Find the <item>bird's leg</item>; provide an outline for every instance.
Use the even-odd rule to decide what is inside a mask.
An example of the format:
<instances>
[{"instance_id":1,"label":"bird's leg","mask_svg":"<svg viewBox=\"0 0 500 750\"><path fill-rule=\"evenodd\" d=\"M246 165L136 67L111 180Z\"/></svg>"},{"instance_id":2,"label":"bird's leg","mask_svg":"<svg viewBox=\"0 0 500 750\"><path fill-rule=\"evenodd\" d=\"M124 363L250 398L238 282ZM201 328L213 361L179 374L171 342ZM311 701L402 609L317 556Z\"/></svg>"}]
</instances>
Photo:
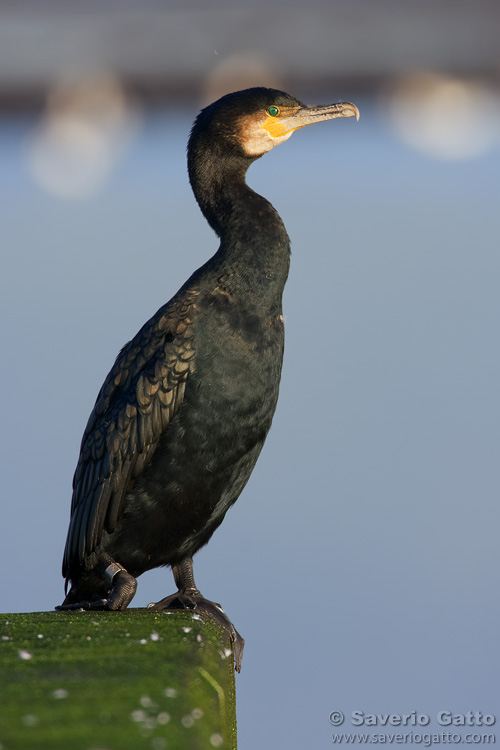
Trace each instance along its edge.
<instances>
[{"instance_id":1,"label":"bird's leg","mask_svg":"<svg viewBox=\"0 0 500 750\"><path fill-rule=\"evenodd\" d=\"M187 558L177 565L172 566L172 570L175 582L178 588L178 590L186 593L194 597L199 597L201 595L195 584L192 558Z\"/></svg>"},{"instance_id":2,"label":"bird's leg","mask_svg":"<svg viewBox=\"0 0 500 750\"><path fill-rule=\"evenodd\" d=\"M91 581L86 585L78 581L71 589L63 604L55 608L59 611L77 610L81 609L94 611L101 610L122 610L126 608L132 599L137 589L137 580L110 557L105 554L101 554L94 570L101 576L101 581L96 586L97 590L89 594L95 576L91 576ZM89 599L80 598L80 590L82 596L87 595ZM104 584L105 594L103 590L102 578L105 582Z\"/></svg>"},{"instance_id":3,"label":"bird's leg","mask_svg":"<svg viewBox=\"0 0 500 750\"><path fill-rule=\"evenodd\" d=\"M186 558L178 564L172 566L172 570L178 590L175 594L169 596L156 603L150 603L147 608L156 611L183 609L189 609L203 617L212 620L227 633L234 651L235 667L236 671L240 672L244 644L244 640L239 634L220 605L204 598L196 586L194 579L192 558Z\"/></svg>"}]
</instances>

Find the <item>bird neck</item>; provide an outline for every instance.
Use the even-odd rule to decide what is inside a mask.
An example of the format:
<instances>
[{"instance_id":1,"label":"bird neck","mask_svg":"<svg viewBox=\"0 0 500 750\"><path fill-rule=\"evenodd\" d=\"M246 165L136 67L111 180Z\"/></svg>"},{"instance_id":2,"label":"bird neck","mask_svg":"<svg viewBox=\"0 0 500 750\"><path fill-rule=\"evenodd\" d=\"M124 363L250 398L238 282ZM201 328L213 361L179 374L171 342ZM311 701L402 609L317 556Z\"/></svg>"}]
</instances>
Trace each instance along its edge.
<instances>
[{"instance_id":1,"label":"bird neck","mask_svg":"<svg viewBox=\"0 0 500 750\"><path fill-rule=\"evenodd\" d=\"M254 159L230 156L224 151L217 153L212 144L212 149L202 149L202 154L196 149L190 149L188 156L189 175L192 188L201 210L208 222L221 239L221 244L216 256L225 272L238 278L238 286L244 284L250 292L257 292L262 296L267 292L274 297L279 293L280 299L288 274L290 259L290 242L283 222L271 203L251 189L246 183L246 171Z\"/></svg>"}]
</instances>

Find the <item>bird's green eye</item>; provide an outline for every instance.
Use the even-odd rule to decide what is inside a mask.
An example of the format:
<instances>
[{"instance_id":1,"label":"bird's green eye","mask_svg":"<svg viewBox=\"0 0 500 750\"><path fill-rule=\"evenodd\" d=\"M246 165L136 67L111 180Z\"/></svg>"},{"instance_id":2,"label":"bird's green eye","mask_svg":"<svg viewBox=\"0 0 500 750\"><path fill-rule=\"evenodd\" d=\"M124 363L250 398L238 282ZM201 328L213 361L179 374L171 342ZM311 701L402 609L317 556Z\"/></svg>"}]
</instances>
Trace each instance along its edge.
<instances>
[{"instance_id":1,"label":"bird's green eye","mask_svg":"<svg viewBox=\"0 0 500 750\"><path fill-rule=\"evenodd\" d=\"M279 116L279 109L275 106L270 106L267 111L268 113L271 117L276 117L278 114Z\"/></svg>"}]
</instances>

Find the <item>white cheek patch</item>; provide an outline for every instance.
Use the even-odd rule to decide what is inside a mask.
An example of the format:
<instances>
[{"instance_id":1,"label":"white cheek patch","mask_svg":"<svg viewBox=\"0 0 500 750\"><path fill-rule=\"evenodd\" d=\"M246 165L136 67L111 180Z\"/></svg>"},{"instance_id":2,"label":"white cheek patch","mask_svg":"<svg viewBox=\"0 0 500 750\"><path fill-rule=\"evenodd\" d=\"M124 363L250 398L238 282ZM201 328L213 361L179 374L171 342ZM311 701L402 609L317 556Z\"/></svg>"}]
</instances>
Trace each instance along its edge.
<instances>
[{"instance_id":1,"label":"white cheek patch","mask_svg":"<svg viewBox=\"0 0 500 750\"><path fill-rule=\"evenodd\" d=\"M283 135L276 137L272 137L266 129L255 124L254 127L248 127L245 134L243 134L242 145L246 153L250 156L259 156L269 151L274 147L289 139L294 131L289 131Z\"/></svg>"}]
</instances>

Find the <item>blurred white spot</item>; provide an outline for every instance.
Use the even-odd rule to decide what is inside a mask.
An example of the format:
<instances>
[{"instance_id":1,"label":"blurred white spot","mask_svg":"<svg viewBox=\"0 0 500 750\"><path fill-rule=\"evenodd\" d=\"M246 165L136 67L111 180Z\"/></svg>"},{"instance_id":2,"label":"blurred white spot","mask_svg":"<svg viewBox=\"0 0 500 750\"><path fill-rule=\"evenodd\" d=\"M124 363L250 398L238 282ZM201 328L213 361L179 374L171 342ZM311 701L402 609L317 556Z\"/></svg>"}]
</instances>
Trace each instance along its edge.
<instances>
[{"instance_id":1,"label":"blurred white spot","mask_svg":"<svg viewBox=\"0 0 500 750\"><path fill-rule=\"evenodd\" d=\"M203 715L203 710L199 708L194 708L191 712L191 716L196 720L201 718Z\"/></svg>"},{"instance_id":2,"label":"blurred white spot","mask_svg":"<svg viewBox=\"0 0 500 750\"><path fill-rule=\"evenodd\" d=\"M282 88L281 75L277 72L278 66L275 60L266 59L262 52L242 51L222 58L210 71L205 84L202 100L203 105L214 101L228 92L240 90L253 86L265 86L279 89Z\"/></svg>"},{"instance_id":3,"label":"blurred white spot","mask_svg":"<svg viewBox=\"0 0 500 750\"><path fill-rule=\"evenodd\" d=\"M22 723L27 727L35 727L39 722L38 718L35 715L29 714L22 716Z\"/></svg>"},{"instance_id":4,"label":"blurred white spot","mask_svg":"<svg viewBox=\"0 0 500 750\"><path fill-rule=\"evenodd\" d=\"M159 713L158 714L156 718L157 722L159 725L163 725L167 724L170 720L170 714L164 711Z\"/></svg>"},{"instance_id":5,"label":"blurred white spot","mask_svg":"<svg viewBox=\"0 0 500 750\"><path fill-rule=\"evenodd\" d=\"M22 649L21 648L18 652L19 658L23 660L29 660L33 658L32 654L26 650Z\"/></svg>"},{"instance_id":6,"label":"blurred white spot","mask_svg":"<svg viewBox=\"0 0 500 750\"><path fill-rule=\"evenodd\" d=\"M163 750L167 747L167 743L166 739L159 737L152 738L151 745L152 750Z\"/></svg>"},{"instance_id":7,"label":"blurred white spot","mask_svg":"<svg viewBox=\"0 0 500 750\"><path fill-rule=\"evenodd\" d=\"M39 639L43 639L44 637L44 635L42 634L38 634L37 637Z\"/></svg>"},{"instance_id":8,"label":"blurred white spot","mask_svg":"<svg viewBox=\"0 0 500 750\"><path fill-rule=\"evenodd\" d=\"M49 94L45 115L27 148L28 163L37 182L48 192L65 199L81 199L90 196L103 185L116 162L137 131L139 119L137 111L131 106L118 79L108 73L87 78L64 82L55 86Z\"/></svg>"},{"instance_id":9,"label":"blurred white spot","mask_svg":"<svg viewBox=\"0 0 500 750\"><path fill-rule=\"evenodd\" d=\"M192 628L190 627L183 627L182 629L184 633L188 633L191 632Z\"/></svg>"},{"instance_id":10,"label":"blurred white spot","mask_svg":"<svg viewBox=\"0 0 500 750\"><path fill-rule=\"evenodd\" d=\"M52 695L54 699L63 699L67 698L68 694L68 690L61 688L53 691Z\"/></svg>"},{"instance_id":11,"label":"blurred white spot","mask_svg":"<svg viewBox=\"0 0 500 750\"><path fill-rule=\"evenodd\" d=\"M202 634L197 634L196 639L200 644L203 640L202 636L200 635Z\"/></svg>"},{"instance_id":12,"label":"blurred white spot","mask_svg":"<svg viewBox=\"0 0 500 750\"><path fill-rule=\"evenodd\" d=\"M138 709L132 712L130 716L131 716L132 721L137 722L141 722L145 721L146 717L146 715L145 711Z\"/></svg>"},{"instance_id":13,"label":"blurred white spot","mask_svg":"<svg viewBox=\"0 0 500 750\"><path fill-rule=\"evenodd\" d=\"M176 689L172 688L166 688L164 692L165 697L174 698L177 696L177 692Z\"/></svg>"},{"instance_id":14,"label":"blurred white spot","mask_svg":"<svg viewBox=\"0 0 500 750\"><path fill-rule=\"evenodd\" d=\"M147 643L147 639L142 639L138 642L143 645Z\"/></svg>"},{"instance_id":15,"label":"blurred white spot","mask_svg":"<svg viewBox=\"0 0 500 750\"><path fill-rule=\"evenodd\" d=\"M142 696L139 701L140 705L145 708L150 707L152 706L153 702L149 696Z\"/></svg>"},{"instance_id":16,"label":"blurred white spot","mask_svg":"<svg viewBox=\"0 0 500 750\"><path fill-rule=\"evenodd\" d=\"M434 157L450 160L459 160L477 157L500 143L500 98L497 92L483 84L442 75L421 72L401 78L383 103L383 112L389 116L392 127L401 139L414 148Z\"/></svg>"},{"instance_id":17,"label":"blurred white spot","mask_svg":"<svg viewBox=\"0 0 500 750\"><path fill-rule=\"evenodd\" d=\"M152 634L151 632L150 639L153 641L158 641L160 637L159 633L155 632L153 632Z\"/></svg>"},{"instance_id":18,"label":"blurred white spot","mask_svg":"<svg viewBox=\"0 0 500 750\"><path fill-rule=\"evenodd\" d=\"M211 735L210 740L210 744L215 747L220 747L223 743L223 738L220 734L216 733L215 733Z\"/></svg>"},{"instance_id":19,"label":"blurred white spot","mask_svg":"<svg viewBox=\"0 0 500 750\"><path fill-rule=\"evenodd\" d=\"M189 728L193 726L194 724L194 718L190 715L186 715L181 718L181 722L184 727Z\"/></svg>"}]
</instances>

